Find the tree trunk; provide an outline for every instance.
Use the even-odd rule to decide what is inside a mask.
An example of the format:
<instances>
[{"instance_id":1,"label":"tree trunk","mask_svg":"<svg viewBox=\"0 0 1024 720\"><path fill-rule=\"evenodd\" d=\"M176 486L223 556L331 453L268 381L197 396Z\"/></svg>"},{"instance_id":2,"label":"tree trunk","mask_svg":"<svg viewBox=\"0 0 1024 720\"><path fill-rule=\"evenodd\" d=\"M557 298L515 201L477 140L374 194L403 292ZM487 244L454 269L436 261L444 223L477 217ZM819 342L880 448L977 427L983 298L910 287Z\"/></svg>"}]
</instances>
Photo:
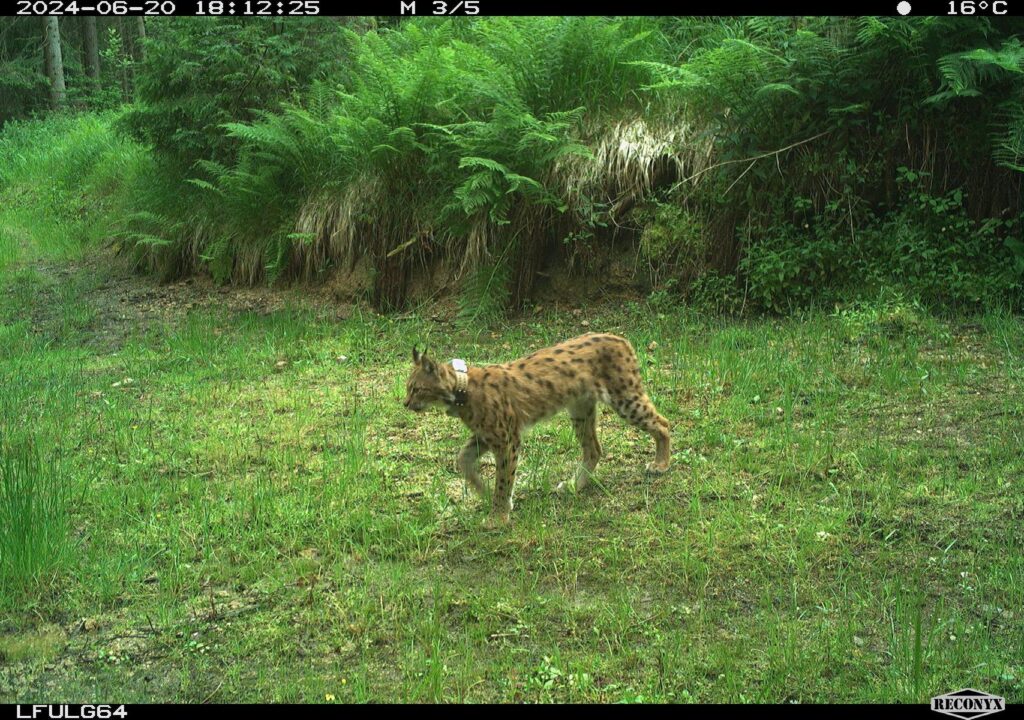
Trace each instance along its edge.
<instances>
[{"instance_id":1,"label":"tree trunk","mask_svg":"<svg viewBox=\"0 0 1024 720\"><path fill-rule=\"evenodd\" d=\"M130 57L130 38L126 28L126 19L123 17L117 18L116 28L121 41L121 56L119 61L120 69L120 77L122 89L123 102L131 102L132 97L131 84L129 73L129 63L126 59Z\"/></svg>"},{"instance_id":2,"label":"tree trunk","mask_svg":"<svg viewBox=\"0 0 1024 720\"><path fill-rule=\"evenodd\" d=\"M53 109L58 109L64 105L66 92L61 51L58 19L55 15L45 18L44 31L44 48L47 74L50 80L50 104Z\"/></svg>"},{"instance_id":3,"label":"tree trunk","mask_svg":"<svg viewBox=\"0 0 1024 720\"><path fill-rule=\"evenodd\" d=\"M47 25L47 20L44 16L42 19L43 37L43 45L42 43L44 66L44 74L47 79L51 78L52 73L51 70L51 58L47 50L47 46L46 39L48 30Z\"/></svg>"},{"instance_id":4,"label":"tree trunk","mask_svg":"<svg viewBox=\"0 0 1024 720\"><path fill-rule=\"evenodd\" d=\"M137 16L134 18L135 30L135 36L133 40L133 60L137 63L145 61L145 50L143 42L146 37L145 21L143 16Z\"/></svg>"},{"instance_id":5,"label":"tree trunk","mask_svg":"<svg viewBox=\"0 0 1024 720\"><path fill-rule=\"evenodd\" d=\"M91 80L94 90L99 88L100 83L100 58L98 48L98 38L97 21L96 17L88 16L82 18L84 23L84 64L87 77Z\"/></svg>"},{"instance_id":6,"label":"tree trunk","mask_svg":"<svg viewBox=\"0 0 1024 720\"><path fill-rule=\"evenodd\" d=\"M137 68L145 60L145 54L144 41L146 34L144 18L140 15L132 19L132 28L130 46L130 52L132 60L130 71L131 75L130 79L133 97L137 89Z\"/></svg>"}]
</instances>

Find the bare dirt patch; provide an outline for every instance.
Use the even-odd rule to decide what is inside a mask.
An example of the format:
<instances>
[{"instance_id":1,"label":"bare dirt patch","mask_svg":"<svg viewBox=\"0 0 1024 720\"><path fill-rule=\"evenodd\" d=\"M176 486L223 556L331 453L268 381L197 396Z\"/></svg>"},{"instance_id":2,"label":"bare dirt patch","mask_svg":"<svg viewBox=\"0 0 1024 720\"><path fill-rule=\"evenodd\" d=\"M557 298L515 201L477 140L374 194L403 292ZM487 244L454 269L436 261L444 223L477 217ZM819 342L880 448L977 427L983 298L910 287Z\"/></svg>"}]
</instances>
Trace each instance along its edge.
<instances>
[{"instance_id":1,"label":"bare dirt patch","mask_svg":"<svg viewBox=\"0 0 1024 720\"><path fill-rule=\"evenodd\" d=\"M209 276L198 275L167 283L134 272L128 262L109 253L99 253L88 258L74 261L37 261L23 265L19 270L41 283L34 290L34 300L25 311L36 332L51 332L65 321L57 297L72 287L74 297L86 316L83 329L88 330L86 342L89 346L106 350L117 350L128 337L153 327L177 324L190 313L217 310L233 315L250 313L266 315L288 308L296 308L343 319L350 315L353 305L332 299L328 288L290 287L244 287L216 285ZM17 292L9 287L8 294Z\"/></svg>"}]
</instances>

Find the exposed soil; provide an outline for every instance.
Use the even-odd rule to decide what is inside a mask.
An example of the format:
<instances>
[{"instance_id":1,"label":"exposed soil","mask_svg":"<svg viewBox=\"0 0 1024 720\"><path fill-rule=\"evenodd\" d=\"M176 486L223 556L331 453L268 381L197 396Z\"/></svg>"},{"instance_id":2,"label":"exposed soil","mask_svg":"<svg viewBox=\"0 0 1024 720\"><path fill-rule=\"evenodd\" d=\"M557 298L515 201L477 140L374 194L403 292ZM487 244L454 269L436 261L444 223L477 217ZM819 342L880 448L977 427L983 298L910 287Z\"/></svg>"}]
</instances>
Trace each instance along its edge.
<instances>
[{"instance_id":1,"label":"exposed soil","mask_svg":"<svg viewBox=\"0 0 1024 720\"><path fill-rule=\"evenodd\" d=\"M41 279L45 286L37 290L45 296L69 292L88 309L88 345L114 350L121 346L129 335L159 325L177 323L191 311L219 310L232 314L252 313L264 315L286 308L295 308L334 319L345 320L356 308L369 313L370 272L369 263L359 263L349 271L336 273L323 282L265 286L218 286L209 276L200 274L172 282L161 282L154 277L137 273L126 259L104 249L76 261L37 260L21 267L31 282ZM564 265L540 270L533 298L524 309L529 312L541 307L555 307L570 310L596 304L641 300L646 292L633 256L620 253L591 260L592 272L574 272ZM451 320L459 313L457 267L439 262L414 274L409 294L411 303L405 314L422 314L441 320ZM60 303L33 303L30 318L37 332L52 332L61 319L53 316ZM13 285L5 292L16 293Z\"/></svg>"},{"instance_id":2,"label":"exposed soil","mask_svg":"<svg viewBox=\"0 0 1024 720\"><path fill-rule=\"evenodd\" d=\"M265 315L290 307L344 319L352 313L353 303L336 300L329 286L268 287L218 286L209 276L199 275L168 283L161 283L153 277L135 273L126 261L109 253L103 252L78 261L36 261L20 268L45 284L39 291L45 296L54 296L72 287L76 299L87 307L91 317L88 324L90 346L114 349L120 347L128 336L155 326L177 323L191 311L219 310L232 314L251 313ZM34 303L29 313L36 332L45 332L60 320L52 315L59 303ZM12 285L6 292L12 294L18 291Z\"/></svg>"}]
</instances>

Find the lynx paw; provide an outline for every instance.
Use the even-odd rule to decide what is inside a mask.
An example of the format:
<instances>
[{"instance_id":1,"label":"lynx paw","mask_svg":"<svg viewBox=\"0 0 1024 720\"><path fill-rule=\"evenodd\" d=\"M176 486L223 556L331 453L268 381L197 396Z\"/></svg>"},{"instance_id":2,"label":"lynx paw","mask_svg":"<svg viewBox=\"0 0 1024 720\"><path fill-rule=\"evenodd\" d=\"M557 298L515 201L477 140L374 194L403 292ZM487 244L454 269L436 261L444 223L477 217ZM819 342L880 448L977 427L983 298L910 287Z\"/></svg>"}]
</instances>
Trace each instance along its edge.
<instances>
[{"instance_id":1,"label":"lynx paw","mask_svg":"<svg viewBox=\"0 0 1024 720\"><path fill-rule=\"evenodd\" d=\"M486 530L494 530L506 527L511 524L510 515L506 514L500 515L495 515L491 514L483 522L483 528Z\"/></svg>"},{"instance_id":2,"label":"lynx paw","mask_svg":"<svg viewBox=\"0 0 1024 720\"><path fill-rule=\"evenodd\" d=\"M669 467L668 463L660 464L656 462L651 462L646 467L646 474L655 476L665 474Z\"/></svg>"},{"instance_id":3,"label":"lynx paw","mask_svg":"<svg viewBox=\"0 0 1024 720\"><path fill-rule=\"evenodd\" d=\"M467 485L474 494L481 499L486 501L490 499L489 495L489 491L486 485L481 481L474 482L471 480L467 480Z\"/></svg>"}]
</instances>

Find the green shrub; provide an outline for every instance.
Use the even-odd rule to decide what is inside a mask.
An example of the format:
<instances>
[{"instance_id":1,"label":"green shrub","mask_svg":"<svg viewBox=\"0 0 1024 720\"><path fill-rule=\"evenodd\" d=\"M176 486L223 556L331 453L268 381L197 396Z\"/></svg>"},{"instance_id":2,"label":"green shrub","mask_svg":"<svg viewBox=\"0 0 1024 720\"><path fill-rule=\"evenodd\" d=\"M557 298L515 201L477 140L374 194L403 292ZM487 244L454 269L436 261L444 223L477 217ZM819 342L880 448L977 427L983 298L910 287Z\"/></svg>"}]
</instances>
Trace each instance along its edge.
<instances>
[{"instance_id":1,"label":"green shrub","mask_svg":"<svg viewBox=\"0 0 1024 720\"><path fill-rule=\"evenodd\" d=\"M307 90L314 79L330 76L341 80L348 64L346 39L348 31L333 18L295 18L283 23L272 18L162 18L152 20L148 31L146 63L136 68L137 101L121 119L121 124L139 141L149 145L163 160L183 171L189 171L197 160L231 161L240 144L222 129L224 123L254 120L261 109L277 108L281 101Z\"/></svg>"},{"instance_id":2,"label":"green shrub","mask_svg":"<svg viewBox=\"0 0 1024 720\"><path fill-rule=\"evenodd\" d=\"M975 305L999 302L1022 290L1024 277L1013 250L1013 244L1020 227L1020 216L975 221L968 217L965 208L966 195L961 189L954 189L940 196L932 195L921 187L924 175L900 167L902 182L908 186L908 203L902 210L885 221L874 237L876 241L871 255L876 260L868 269L872 276L907 288L921 299L934 304Z\"/></svg>"},{"instance_id":3,"label":"green shrub","mask_svg":"<svg viewBox=\"0 0 1024 720\"><path fill-rule=\"evenodd\" d=\"M760 307L777 312L784 312L807 304L814 300L828 301L831 295L839 293L858 277L856 273L861 261L859 249L851 241L849 236L844 237L826 227L818 226L799 226L788 224L766 233L747 247L740 263L740 269L748 285L750 298Z\"/></svg>"},{"instance_id":4,"label":"green shrub","mask_svg":"<svg viewBox=\"0 0 1024 720\"><path fill-rule=\"evenodd\" d=\"M657 283L659 270L669 269L688 278L698 277L704 268L709 247L706 232L706 222L681 205L665 203L657 203L646 212L637 213L638 219L643 228L640 237L640 251L647 260Z\"/></svg>"},{"instance_id":5,"label":"green shrub","mask_svg":"<svg viewBox=\"0 0 1024 720\"><path fill-rule=\"evenodd\" d=\"M711 314L733 316L740 315L744 310L746 304L744 294L738 283L737 277L733 275L722 275L715 271L708 271L697 277L690 285L688 298L691 305Z\"/></svg>"},{"instance_id":6,"label":"green shrub","mask_svg":"<svg viewBox=\"0 0 1024 720\"><path fill-rule=\"evenodd\" d=\"M801 227L786 223L747 246L740 265L754 302L767 309L780 313L815 301L829 303L842 298L870 295L883 287L902 287L911 297L933 306L957 307L1004 303L1018 297L1024 284L1024 272L1015 250L1016 234L1020 226L1020 216L1005 219L991 218L976 222L967 216L964 191L956 189L937 197L922 188L923 174L901 168L901 180L908 200L900 209L881 218L873 218L857 231L821 222Z\"/></svg>"}]
</instances>

